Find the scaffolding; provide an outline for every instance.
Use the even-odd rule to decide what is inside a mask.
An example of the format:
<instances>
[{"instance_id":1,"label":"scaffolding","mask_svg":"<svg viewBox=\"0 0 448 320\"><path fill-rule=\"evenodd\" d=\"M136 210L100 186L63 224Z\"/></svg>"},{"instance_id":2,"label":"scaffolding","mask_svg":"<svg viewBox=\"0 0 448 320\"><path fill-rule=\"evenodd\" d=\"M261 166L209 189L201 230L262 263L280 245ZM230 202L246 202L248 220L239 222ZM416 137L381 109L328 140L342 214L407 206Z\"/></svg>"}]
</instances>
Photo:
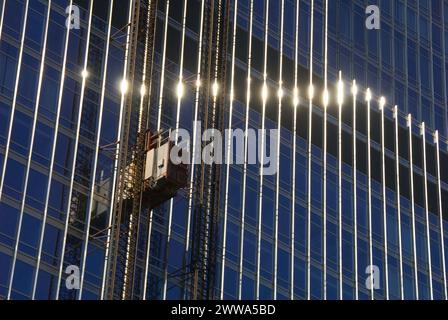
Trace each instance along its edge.
<instances>
[{"instance_id":1,"label":"scaffolding","mask_svg":"<svg viewBox=\"0 0 448 320\"><path fill-rule=\"evenodd\" d=\"M131 24L127 26L130 30L130 37L128 61L129 65L127 77L129 84L129 91L126 96L118 156L118 173L115 196L113 206L109 256L107 258L107 268L105 290L105 299L134 299L140 297L135 289L136 259L138 246L138 236L141 222L151 219L141 219L142 210L151 210L162 203L145 198L155 196L148 192L148 182L144 178L148 137L148 130L155 132L154 128L148 128L148 117L151 106L151 87L154 76L153 72L156 25L157 0L134 0ZM192 190L188 190L187 195L192 197L194 207L192 218L193 223L192 248L188 260L181 269L168 275L169 278L177 278L184 286L185 296L190 299L212 299L214 295L218 237L221 169L217 164L209 165L202 163L192 169L195 183ZM211 94L212 78L220 83L222 92L225 92L226 67L228 27L230 0L205 0L201 69L202 78L199 100L199 118L203 129L215 128L221 131L224 126L224 95ZM133 135L134 123L138 123L137 134ZM171 190L167 193L172 198L176 192Z\"/></svg>"},{"instance_id":2,"label":"scaffolding","mask_svg":"<svg viewBox=\"0 0 448 320\"><path fill-rule=\"evenodd\" d=\"M142 192L145 136L147 108L141 108L135 104L148 105L148 95L143 95L143 101L140 101L141 90L136 90L136 85L143 79L142 68L137 68L144 65L151 75L154 39L155 35L155 16L158 0L132 0L134 2L130 28L129 59L129 66L127 78L129 89L124 108L123 127L119 145L117 190L115 199L113 199L112 226L110 244L110 253L107 259L106 298L110 300L115 299L131 299L133 295L133 281L140 210L140 201ZM130 144L131 127L135 110L138 110L139 126L134 146ZM150 77L147 77L145 83L141 82L142 87L150 88Z\"/></svg>"},{"instance_id":3,"label":"scaffolding","mask_svg":"<svg viewBox=\"0 0 448 320\"><path fill-rule=\"evenodd\" d=\"M194 206L192 252L190 271L193 275L193 281L190 294L186 296L191 299L214 299L214 291L217 254L218 248L220 189L221 183L221 169L219 164L207 165L203 163L195 167ZM229 10L229 1L206 1L206 8L204 38L203 52L201 64L201 74L205 74L203 89L199 101L201 126L205 129L215 129L222 130L224 126L224 110L225 96L210 92L215 82L220 84L220 90L226 93L226 80L227 45ZM201 150L206 146L204 141Z\"/></svg>"}]
</instances>

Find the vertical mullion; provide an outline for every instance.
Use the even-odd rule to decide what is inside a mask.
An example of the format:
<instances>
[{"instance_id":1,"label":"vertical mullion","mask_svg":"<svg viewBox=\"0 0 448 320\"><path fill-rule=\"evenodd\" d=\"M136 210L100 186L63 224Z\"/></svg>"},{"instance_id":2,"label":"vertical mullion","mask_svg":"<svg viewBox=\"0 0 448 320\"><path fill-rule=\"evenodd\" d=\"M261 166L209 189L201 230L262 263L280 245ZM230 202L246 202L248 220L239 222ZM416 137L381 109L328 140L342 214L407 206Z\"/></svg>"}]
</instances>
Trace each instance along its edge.
<instances>
[{"instance_id":1,"label":"vertical mullion","mask_svg":"<svg viewBox=\"0 0 448 320\"><path fill-rule=\"evenodd\" d=\"M371 274L373 271L373 249L372 226L372 189L371 166L371 99L372 97L370 89L367 89L366 93L367 109L367 167L368 185L367 189L368 195L368 216L369 224L369 261L370 263L369 270ZM374 300L374 280L372 274L369 276L370 282L370 288L371 300Z\"/></svg>"},{"instance_id":2,"label":"vertical mullion","mask_svg":"<svg viewBox=\"0 0 448 320\"><path fill-rule=\"evenodd\" d=\"M291 249L290 264L290 299L294 301L294 285L295 279L294 275L295 263L295 214L296 200L295 202L296 194L296 169L297 171L296 162L296 153L297 149L296 145L297 141L297 108L299 107L298 84L298 64L299 32L299 25L300 3L298 0L296 3L295 30L294 69L294 81L293 104L294 111L293 128L293 153L292 184L292 197L291 220L291 236L290 245Z\"/></svg>"},{"instance_id":3,"label":"vertical mullion","mask_svg":"<svg viewBox=\"0 0 448 320\"><path fill-rule=\"evenodd\" d=\"M66 28L66 35L65 39L63 60L62 64L61 79L59 88L58 93L58 99L53 140L49 170L49 174L48 178L45 202L43 215L42 226L40 234L37 258L36 271L34 276L32 298L34 300L37 288L37 284L40 266L42 253L44 236L45 236L47 216L48 216L48 208L50 199L50 195L52 183L52 179L55 160L58 134L59 128L59 121L61 113L62 102L65 79L67 57L69 40L70 36L70 28ZM73 3L73 0L70 0L69 7L69 13L68 18L70 22L71 19ZM58 294L58 288L57 293L56 298Z\"/></svg>"},{"instance_id":4,"label":"vertical mullion","mask_svg":"<svg viewBox=\"0 0 448 320\"><path fill-rule=\"evenodd\" d=\"M241 221L240 240L239 264L238 277L238 300L242 300L242 282L243 270L244 238L245 224L246 204L247 182L248 151L248 135L249 125L250 109L251 95L250 91L251 89L252 45L253 17L253 12L254 0L250 0L250 4L249 33L248 56L247 64L248 74L247 82L246 105L245 128L244 156L243 179L243 184Z\"/></svg>"},{"instance_id":5,"label":"vertical mullion","mask_svg":"<svg viewBox=\"0 0 448 320\"><path fill-rule=\"evenodd\" d=\"M445 250L444 235L443 216L441 186L440 161L440 150L439 133L437 130L434 135L434 140L436 147L436 154L437 176L438 207L439 213L439 224L441 241L442 263L443 278L444 288L444 293L445 299L448 299L447 288L446 266L445 257Z\"/></svg>"},{"instance_id":6,"label":"vertical mullion","mask_svg":"<svg viewBox=\"0 0 448 320\"><path fill-rule=\"evenodd\" d=\"M263 87L262 91L263 107L261 118L261 146L260 177L260 185L258 203L258 218L257 241L257 277L255 286L256 288L256 300L260 300L260 279L261 257L261 219L263 211L263 184L264 158L265 146L264 146L266 139L265 135L266 113L266 101L268 93L267 80L267 54L268 50L269 28L269 0L265 0L265 20L264 57L263 80Z\"/></svg>"},{"instance_id":7,"label":"vertical mullion","mask_svg":"<svg viewBox=\"0 0 448 320\"><path fill-rule=\"evenodd\" d=\"M146 95L148 95L148 101L151 101L151 84L150 88L146 88L147 70L147 64L149 52L148 53L149 40L150 36L148 31L145 36L144 49L143 69L142 76L142 81L140 89L140 101L139 105L138 128L138 135L142 135L143 116L145 108L146 108L145 103ZM152 13L152 10L156 10L157 7L155 8L152 7L152 2L148 0L148 5L146 25L146 29L149 30L150 28L150 17ZM143 210L142 209L142 196L143 190L140 194L139 211ZM127 277L128 268L129 268L128 260L127 258L125 266L126 273L125 277ZM146 268L144 274L144 292L146 289ZM152 210L148 219L152 224ZM128 242L128 249L131 241L129 237ZM151 232L147 232L149 233L148 241L150 241L150 236ZM126 255L129 256L129 250ZM145 294L143 294L143 299L145 298ZM130 219L132 222L132 217ZM132 224L129 225L132 226Z\"/></svg>"},{"instance_id":8,"label":"vertical mullion","mask_svg":"<svg viewBox=\"0 0 448 320\"><path fill-rule=\"evenodd\" d=\"M339 238L338 236L339 244L339 256L338 254L339 262L339 299L342 300L343 298L343 272L342 249L342 210L342 113L343 101L344 87L342 79L342 73L340 70L339 74L338 91L338 208Z\"/></svg>"},{"instance_id":9,"label":"vertical mullion","mask_svg":"<svg viewBox=\"0 0 448 320\"><path fill-rule=\"evenodd\" d=\"M383 199L382 203L383 207L383 215L384 237L384 256L385 266L384 270L385 278L385 286L386 300L389 300L389 278L388 257L388 253L387 220L387 205L386 182L385 157L385 124L384 126L385 118L384 114L385 110L385 101L384 97L381 97L379 106L381 115L381 153L382 187L382 193Z\"/></svg>"},{"instance_id":10,"label":"vertical mullion","mask_svg":"<svg viewBox=\"0 0 448 320\"><path fill-rule=\"evenodd\" d=\"M1 41L2 35L3 25L4 17L6 2L8 0L3 0L2 11L1 10L0 21L0 39Z\"/></svg>"},{"instance_id":11,"label":"vertical mullion","mask_svg":"<svg viewBox=\"0 0 448 320\"><path fill-rule=\"evenodd\" d=\"M258 218L257 241L257 255L256 288L256 300L260 300L260 280L261 258L261 249L262 219L263 188L264 176L264 159L266 135L265 131L267 95L268 95L267 80L267 60L269 29L269 6L270 0L265 0L265 22L264 65L263 75L262 102L262 124L261 128L262 132L261 150L260 173L259 197L258 210Z\"/></svg>"},{"instance_id":12,"label":"vertical mullion","mask_svg":"<svg viewBox=\"0 0 448 320\"><path fill-rule=\"evenodd\" d=\"M357 90L358 92L356 81L354 80L352 85L353 105L353 147L352 145L353 151L353 208L354 242L354 252L355 250L354 259L355 288L355 300L359 300L359 292L358 269L358 229L357 222L358 224L357 215L357 166L357 128L356 123L357 101Z\"/></svg>"},{"instance_id":13,"label":"vertical mullion","mask_svg":"<svg viewBox=\"0 0 448 320\"><path fill-rule=\"evenodd\" d=\"M148 274L149 270L150 250L151 249L150 245L152 230L148 229L147 241L146 254L144 270L143 285L142 300L147 300L146 295L147 297L147 290ZM152 209L149 213L148 222L149 225L152 225L153 216L153 212Z\"/></svg>"},{"instance_id":14,"label":"vertical mullion","mask_svg":"<svg viewBox=\"0 0 448 320\"><path fill-rule=\"evenodd\" d=\"M114 0L110 0L110 6L109 13L107 22L108 24L106 46L103 74L99 112L97 124L97 136L95 146L94 163L91 177L92 179L91 185L89 193L89 202L87 212L87 220L86 229L85 244L83 250L83 255L82 260L80 281L79 298L80 300L82 297L83 283L85 272L85 268L88 245L90 237L90 224L96 180L97 169L101 136L102 126L102 120L104 108L105 92L106 86L106 82L108 67L108 61L110 41L112 22L112 17L114 2Z\"/></svg>"},{"instance_id":15,"label":"vertical mullion","mask_svg":"<svg viewBox=\"0 0 448 320\"><path fill-rule=\"evenodd\" d=\"M414 265L414 274L415 286L416 300L420 299L419 298L418 275L417 247L416 242L416 230L415 226L416 222L415 214L414 189L414 183L413 172L414 174L413 165L413 154L412 135L413 137L412 130L412 117L410 113L407 118L407 122L409 138L408 142L409 144L409 160L410 174L411 204L412 226L413 249Z\"/></svg>"},{"instance_id":16,"label":"vertical mullion","mask_svg":"<svg viewBox=\"0 0 448 320\"><path fill-rule=\"evenodd\" d=\"M26 0L25 7L24 22L22 30L22 36L21 38L19 55L14 92L10 118L7 141L4 158L1 180L0 181L0 202L3 194L3 188L8 160L10 148L10 144L15 113L20 76L24 45L25 36L26 32L28 11L29 5L29 0ZM21 215L18 223L19 227L17 230L17 236L14 253L15 251L13 262L12 261L11 274L9 280L7 299L9 300L11 296L14 272L16 260L16 252L18 248L20 227L22 220L22 215ZM25 196L25 191L22 195Z\"/></svg>"},{"instance_id":17,"label":"vertical mullion","mask_svg":"<svg viewBox=\"0 0 448 320\"><path fill-rule=\"evenodd\" d=\"M185 44L186 20L187 8L188 0L185 0L184 2L182 22L182 33L180 57L179 74L179 80L177 88L177 97L176 124L176 128L174 140L176 145L178 142L178 133L180 121L180 117L182 98L183 93L184 89L183 78L184 52ZM172 220L174 204L174 198L169 201L170 203L168 220L167 233L167 241L165 249L165 256L166 258L164 270L163 295L162 299L166 300L168 281L168 277L169 249L171 241L172 225Z\"/></svg>"},{"instance_id":18,"label":"vertical mullion","mask_svg":"<svg viewBox=\"0 0 448 320\"><path fill-rule=\"evenodd\" d=\"M230 132L232 128L233 106L234 100L234 87L235 65L236 38L236 34L238 11L238 0L235 0L234 9L233 25L232 48L231 73L230 96L229 116L228 131L229 129L227 144L226 148L227 152L226 161L226 170L225 193L224 206L223 229L223 234L222 251L221 258L220 297L222 301L224 297L225 269L226 256L227 228L228 207L229 195L229 184L230 174L231 146L232 136Z\"/></svg>"},{"instance_id":19,"label":"vertical mullion","mask_svg":"<svg viewBox=\"0 0 448 320\"><path fill-rule=\"evenodd\" d=\"M28 11L29 7L29 0L26 0L25 5L25 9L21 40L20 41L20 47L19 52L17 69L14 87L13 99L12 104L11 110L11 114L8 127L8 133L6 143L2 173L0 181L0 202L3 195L3 190L6 171L10 149L10 143L12 135L13 124L16 111L17 98L18 92L18 86L19 84L21 71L23 54L24 48L24 44L27 26ZM9 292L8 296L11 294Z\"/></svg>"},{"instance_id":20,"label":"vertical mullion","mask_svg":"<svg viewBox=\"0 0 448 320\"><path fill-rule=\"evenodd\" d=\"M198 128L198 120L200 91L201 85L201 66L202 56L204 23L205 7L205 0L202 0L201 5L201 13L199 33L198 59L197 68L196 90L195 97L194 110L193 133L193 138L192 157L190 173L189 192L189 199L187 221L185 236L185 251L183 259L183 268L187 267L188 256L190 252L190 233L193 204L194 184L194 180L195 176L194 172L196 161L199 159L196 159L197 147L198 149L196 135L198 135ZM184 287L184 297L186 292L186 281ZM149 242L148 245L148 251L147 255L149 255Z\"/></svg>"},{"instance_id":21,"label":"vertical mullion","mask_svg":"<svg viewBox=\"0 0 448 320\"><path fill-rule=\"evenodd\" d=\"M164 90L166 63L167 40L169 20L170 0L166 1L165 23L164 30L162 56L161 68L160 85L159 100L158 109L157 126L157 130L158 132L161 128L161 123L164 94L163 90Z\"/></svg>"},{"instance_id":22,"label":"vertical mullion","mask_svg":"<svg viewBox=\"0 0 448 320\"><path fill-rule=\"evenodd\" d=\"M395 171L396 179L397 206L398 226L399 251L399 261L400 267L399 265L400 287L400 294L402 301L404 298L404 288L403 265L403 259L402 240L401 217L401 206L400 183L400 164L399 141L399 122L398 107L394 106L393 112L395 128L395 163L396 167Z\"/></svg>"},{"instance_id":23,"label":"vertical mullion","mask_svg":"<svg viewBox=\"0 0 448 320\"><path fill-rule=\"evenodd\" d=\"M420 132L422 137L423 149L423 163L424 185L425 208L426 228L427 245L428 255L428 260L429 282L430 296L430 300L433 300L433 287L432 264L431 258L430 231L429 211L428 192L428 185L427 181L428 177L427 172L427 168L426 145L426 127L423 121L421 125Z\"/></svg>"},{"instance_id":24,"label":"vertical mullion","mask_svg":"<svg viewBox=\"0 0 448 320\"><path fill-rule=\"evenodd\" d=\"M76 163L79 144L80 129L81 125L83 107L84 103L84 96L86 84L88 59L90 43L91 27L93 11L93 0L89 4L89 13L87 34L86 45L86 49L84 59L83 73L82 80L80 97L80 101L78 109L78 115L74 148L74 152L71 166L72 170L71 174L67 205L66 218L64 230L64 234L61 253L61 261L59 266L59 270L57 292L56 299L59 299L60 286L61 282L63 269L66 244L70 214L70 204L72 200L74 186L74 182L76 169Z\"/></svg>"},{"instance_id":25,"label":"vertical mullion","mask_svg":"<svg viewBox=\"0 0 448 320\"><path fill-rule=\"evenodd\" d=\"M278 232L279 210L280 179L280 163L281 141L281 123L282 109L283 87L283 82L282 78L283 74L283 47L284 37L283 33L284 27L284 0L281 0L281 14L280 47L279 79L278 100L278 116L277 149L276 159L277 163L276 184L275 215L274 220L274 270L273 278L274 300L277 300L277 296L278 258Z\"/></svg>"},{"instance_id":26,"label":"vertical mullion","mask_svg":"<svg viewBox=\"0 0 448 320\"><path fill-rule=\"evenodd\" d=\"M115 194L117 191L117 175L119 171L118 166L121 160L121 155L120 151L122 144L122 129L124 126L124 113L126 94L125 90L121 90L120 108L118 124L119 124L117 133L118 141L116 146L114 167L114 171L112 181L112 193L111 195L112 203L109 214L108 229L105 256L105 262L103 270L103 278L101 294L101 300L105 299L104 298L106 287L106 273L108 269L111 240L111 234L113 219L113 214L115 210L114 206L115 200ZM126 29L126 43L124 55L123 78L123 83L125 83L128 72L130 53L130 46L131 36L130 32L133 7L133 1L130 0L128 10L128 21Z\"/></svg>"},{"instance_id":27,"label":"vertical mullion","mask_svg":"<svg viewBox=\"0 0 448 320\"><path fill-rule=\"evenodd\" d=\"M161 128L162 114L164 95L164 89L166 62L167 40L168 33L169 19L170 1L168 0L166 2L164 28L163 42L162 55L161 70L160 81L159 100L158 104L157 127L157 132L159 132ZM147 257L148 263L147 267L149 267L149 257L151 245L151 237L152 233L153 221L154 210L150 210L149 215L148 237L147 246ZM132 219L130 219L131 223L129 228L132 229ZM146 295L146 281L144 285L145 287L144 291ZM148 272L148 268L145 268L145 272Z\"/></svg>"},{"instance_id":28,"label":"vertical mullion","mask_svg":"<svg viewBox=\"0 0 448 320\"><path fill-rule=\"evenodd\" d=\"M158 106L157 127L157 132L159 132L161 128L162 114L164 96L163 92L164 88L166 63L167 39L168 34L169 18L170 2L171 1L167 0L165 10L164 32L163 39L162 57L161 68L160 83L159 98ZM149 269L149 257L151 246L151 237L152 233L153 221L154 210L150 210L149 215L148 237L147 244L147 263L145 267L144 299L146 299L147 281L147 273ZM133 226L130 223L130 230Z\"/></svg>"},{"instance_id":29,"label":"vertical mullion","mask_svg":"<svg viewBox=\"0 0 448 320\"><path fill-rule=\"evenodd\" d=\"M311 186L312 180L312 126L313 104L314 91L313 84L313 53L314 17L314 0L311 0L311 11L310 15L311 19L310 26L310 53L309 66L310 70L309 75L309 92L308 100L309 98L308 131L308 144L307 148L308 158L308 170L307 185L308 189L307 200L307 217L308 221L307 226L307 299L310 300L311 298L311 227L312 199L311 194L312 190Z\"/></svg>"},{"instance_id":30,"label":"vertical mullion","mask_svg":"<svg viewBox=\"0 0 448 320\"><path fill-rule=\"evenodd\" d=\"M323 107L324 111L323 138L323 201L322 205L323 209L323 299L327 301L327 151L328 111L329 98L328 85L328 1L330 0L325 0L325 10L324 53L324 86Z\"/></svg>"},{"instance_id":31,"label":"vertical mullion","mask_svg":"<svg viewBox=\"0 0 448 320\"><path fill-rule=\"evenodd\" d=\"M223 32L221 22L223 18L222 17L223 8L222 5L222 0L218 0L217 26L216 35L215 61L214 76L214 81L211 87L212 95L212 123L214 123L216 116L216 110L218 101L219 89L219 60L221 52L220 51L220 40ZM211 198L212 182L210 178L207 183L207 194L206 211L207 215L210 214L211 203L209 199ZM208 171L208 175L211 177L213 173L212 165L209 165ZM206 236L205 239L204 248L207 248L209 240ZM205 260L208 258L208 253L206 249L204 252ZM215 141L213 139L210 147L214 148ZM223 58L223 64L227 63L226 58ZM207 228L209 223L209 219L207 219L206 224ZM231 94L233 100L233 91ZM207 230L208 235L209 230Z\"/></svg>"},{"instance_id":32,"label":"vertical mullion","mask_svg":"<svg viewBox=\"0 0 448 320\"><path fill-rule=\"evenodd\" d=\"M134 227L133 222L133 213L132 211L129 217L129 224L126 242L125 261L124 271L123 282L122 299L124 299L127 293L128 288L127 285L127 281L129 270L129 259L131 247L131 242L132 232ZM121 83L121 88L122 94L127 93L128 89L127 87L128 85L128 80L124 79ZM134 83L135 78L131 79L130 80ZM136 10L135 7L134 10Z\"/></svg>"}]
</instances>

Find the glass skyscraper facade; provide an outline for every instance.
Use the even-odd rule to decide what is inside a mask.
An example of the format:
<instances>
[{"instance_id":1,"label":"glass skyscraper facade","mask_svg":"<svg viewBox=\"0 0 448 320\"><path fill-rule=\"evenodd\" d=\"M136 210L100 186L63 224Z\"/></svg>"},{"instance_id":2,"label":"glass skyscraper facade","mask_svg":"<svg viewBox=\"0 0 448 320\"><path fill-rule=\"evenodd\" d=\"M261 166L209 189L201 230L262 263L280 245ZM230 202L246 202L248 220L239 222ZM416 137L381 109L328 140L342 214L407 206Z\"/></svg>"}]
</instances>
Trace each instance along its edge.
<instances>
[{"instance_id":1,"label":"glass skyscraper facade","mask_svg":"<svg viewBox=\"0 0 448 320\"><path fill-rule=\"evenodd\" d=\"M114 153L102 151L102 147L117 142L121 102L120 83L125 74L126 29L128 6L124 1L60 1L14 0L1 2L0 36L1 94L0 110L1 161L2 175L1 179L0 230L1 237L0 262L0 297L14 299L69 299L78 298L80 291L67 291L65 284L65 270L68 265L77 265L83 272L82 299L95 299L101 297L105 248L104 230L107 226L111 208ZM66 9L72 4L79 4L79 28L66 28Z\"/></svg>"},{"instance_id":2,"label":"glass skyscraper facade","mask_svg":"<svg viewBox=\"0 0 448 320\"><path fill-rule=\"evenodd\" d=\"M219 165L219 178L210 190L218 192L216 242L211 281L213 299L447 299L446 257L447 253L448 176L447 103L448 1L440 0L328 0L214 0L163 0L157 2L155 30L151 88L141 88L141 79L135 81L133 95L151 95L147 105L149 130L183 128L193 132L193 122L202 118L200 96L211 90L209 110L222 114L222 129L279 129L275 175L264 175L262 166L249 164L246 152L242 164ZM129 23L138 1L0 0L0 170L0 297L14 299L105 299L108 253L108 232L114 212L117 178L117 149L134 140L135 128L126 140L121 137L129 71L128 56L132 42ZM189 188L154 210L142 209L139 221L132 299L193 299L191 269L196 211L195 166L190 167ZM80 267L82 288L75 291L65 287L65 269L69 264ZM366 28L367 7L374 4L379 8L380 30ZM80 28L66 28L67 8L72 4L80 7ZM207 75L201 74L204 64L213 61L226 69L224 80L218 77L218 67ZM206 42L211 7L213 11L215 45ZM131 117L131 127L138 122L138 117Z\"/></svg>"}]
</instances>

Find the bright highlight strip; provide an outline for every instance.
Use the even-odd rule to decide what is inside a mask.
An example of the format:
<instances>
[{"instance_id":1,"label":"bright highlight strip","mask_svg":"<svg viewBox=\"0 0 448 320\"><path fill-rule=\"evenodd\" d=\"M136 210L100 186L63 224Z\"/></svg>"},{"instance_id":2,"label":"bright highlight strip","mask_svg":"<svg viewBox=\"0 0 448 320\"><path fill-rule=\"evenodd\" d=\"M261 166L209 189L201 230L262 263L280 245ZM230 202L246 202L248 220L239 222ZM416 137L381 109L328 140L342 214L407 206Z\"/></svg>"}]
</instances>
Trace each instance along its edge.
<instances>
[{"instance_id":1,"label":"bright highlight strip","mask_svg":"<svg viewBox=\"0 0 448 320\"><path fill-rule=\"evenodd\" d=\"M143 84L142 83L140 90L140 94L143 98L146 94L147 92L146 86Z\"/></svg>"},{"instance_id":2,"label":"bright highlight strip","mask_svg":"<svg viewBox=\"0 0 448 320\"><path fill-rule=\"evenodd\" d=\"M178 99L182 99L182 98L184 95L184 86L182 82L179 82L176 88L176 92L177 96Z\"/></svg>"},{"instance_id":3,"label":"bright highlight strip","mask_svg":"<svg viewBox=\"0 0 448 320\"><path fill-rule=\"evenodd\" d=\"M268 88L266 84L264 84L262 88L261 95L263 102L266 102L268 98Z\"/></svg>"},{"instance_id":4,"label":"bright highlight strip","mask_svg":"<svg viewBox=\"0 0 448 320\"><path fill-rule=\"evenodd\" d=\"M359 293L358 270L358 225L357 189L358 191L357 184L357 129L356 125L357 123L356 119L357 109L357 99L358 88L355 80L353 80L351 90L353 97L353 138L352 142L353 154L352 158L353 164L353 200L353 218L354 240L354 259L355 293L355 300L359 300Z\"/></svg>"},{"instance_id":5,"label":"bright highlight strip","mask_svg":"<svg viewBox=\"0 0 448 320\"><path fill-rule=\"evenodd\" d=\"M386 104L386 100L385 97L381 97L379 101L379 106L380 110L383 110Z\"/></svg>"},{"instance_id":6,"label":"bright highlight strip","mask_svg":"<svg viewBox=\"0 0 448 320\"><path fill-rule=\"evenodd\" d=\"M329 92L328 90L324 90L323 97L323 102L324 108L327 108L329 104Z\"/></svg>"},{"instance_id":7,"label":"bright highlight strip","mask_svg":"<svg viewBox=\"0 0 448 320\"><path fill-rule=\"evenodd\" d=\"M308 99L311 100L314 98L315 93L315 89L313 85L311 85L313 84L309 85L308 90Z\"/></svg>"},{"instance_id":8,"label":"bright highlight strip","mask_svg":"<svg viewBox=\"0 0 448 320\"><path fill-rule=\"evenodd\" d=\"M284 90L281 88L280 88L277 93L278 98L281 99L284 97Z\"/></svg>"},{"instance_id":9,"label":"bright highlight strip","mask_svg":"<svg viewBox=\"0 0 448 320\"><path fill-rule=\"evenodd\" d=\"M344 102L344 84L342 80L342 74L340 71L340 75L339 80L337 86L337 101L339 106L342 106Z\"/></svg>"},{"instance_id":10,"label":"bright highlight strip","mask_svg":"<svg viewBox=\"0 0 448 320\"><path fill-rule=\"evenodd\" d=\"M298 107L300 103L299 94L299 92L297 88L294 89L293 99L293 103L294 107Z\"/></svg>"},{"instance_id":11,"label":"bright highlight strip","mask_svg":"<svg viewBox=\"0 0 448 320\"><path fill-rule=\"evenodd\" d=\"M215 99L218 95L219 91L219 83L218 85L217 81L215 81L212 86L212 94Z\"/></svg>"},{"instance_id":12,"label":"bright highlight strip","mask_svg":"<svg viewBox=\"0 0 448 320\"><path fill-rule=\"evenodd\" d=\"M122 95L126 95L129 89L129 84L127 80L125 79L123 79L120 84L120 91Z\"/></svg>"},{"instance_id":13,"label":"bright highlight strip","mask_svg":"<svg viewBox=\"0 0 448 320\"><path fill-rule=\"evenodd\" d=\"M372 98L372 94L370 89L368 88L366 91L365 100L368 102L370 102Z\"/></svg>"},{"instance_id":14,"label":"bright highlight strip","mask_svg":"<svg viewBox=\"0 0 448 320\"><path fill-rule=\"evenodd\" d=\"M82 78L86 79L87 77L88 79L89 73L85 68L81 73Z\"/></svg>"},{"instance_id":15,"label":"bright highlight strip","mask_svg":"<svg viewBox=\"0 0 448 320\"><path fill-rule=\"evenodd\" d=\"M357 96L358 92L358 88L355 80L354 79L353 84L351 90L352 94L355 96Z\"/></svg>"}]
</instances>

